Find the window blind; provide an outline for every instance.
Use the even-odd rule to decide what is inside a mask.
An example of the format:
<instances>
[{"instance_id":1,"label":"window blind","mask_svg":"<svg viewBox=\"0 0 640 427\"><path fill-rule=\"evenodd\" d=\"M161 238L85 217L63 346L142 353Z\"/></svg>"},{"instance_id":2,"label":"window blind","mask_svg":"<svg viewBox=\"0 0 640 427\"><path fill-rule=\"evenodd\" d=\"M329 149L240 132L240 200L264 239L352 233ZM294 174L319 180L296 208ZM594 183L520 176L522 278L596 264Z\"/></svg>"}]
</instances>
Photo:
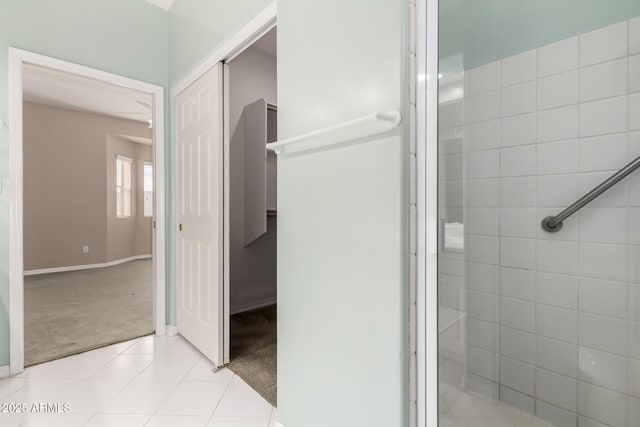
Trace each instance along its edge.
<instances>
[{"instance_id":1,"label":"window blind","mask_svg":"<svg viewBox=\"0 0 640 427\"><path fill-rule=\"evenodd\" d=\"M116 213L118 218L132 217L132 159L119 155L116 158Z\"/></svg>"},{"instance_id":2,"label":"window blind","mask_svg":"<svg viewBox=\"0 0 640 427\"><path fill-rule=\"evenodd\" d=\"M153 168L152 163L148 162L144 162L144 167L143 175L144 181L144 217L153 217Z\"/></svg>"}]
</instances>

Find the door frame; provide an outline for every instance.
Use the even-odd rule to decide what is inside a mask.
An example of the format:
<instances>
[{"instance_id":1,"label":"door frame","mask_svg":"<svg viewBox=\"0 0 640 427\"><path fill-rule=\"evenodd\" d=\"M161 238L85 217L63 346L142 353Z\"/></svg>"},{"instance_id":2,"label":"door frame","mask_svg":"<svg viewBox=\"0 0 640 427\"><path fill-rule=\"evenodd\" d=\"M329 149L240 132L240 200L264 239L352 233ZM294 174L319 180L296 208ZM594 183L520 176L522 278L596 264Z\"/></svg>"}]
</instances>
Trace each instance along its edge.
<instances>
[{"instance_id":1,"label":"door frame","mask_svg":"<svg viewBox=\"0 0 640 427\"><path fill-rule=\"evenodd\" d=\"M437 427L439 422L438 411L438 154L438 48L439 0L416 0L416 84L417 192L417 317L417 409L418 427Z\"/></svg>"},{"instance_id":2,"label":"door frame","mask_svg":"<svg viewBox=\"0 0 640 427\"><path fill-rule=\"evenodd\" d=\"M277 4L274 0L246 24L234 32L226 41L205 57L198 65L188 72L171 87L171 98L172 122L177 123L177 96L218 63L223 63L223 167L223 203L224 207L223 218L223 293L224 297L223 310L223 360L225 364L229 363L230 341L230 329L229 322L224 321L230 313L230 201L230 171L229 146L230 142L229 127L229 105L228 92L229 88L227 76L228 70L226 63L236 57L261 37L277 25ZM172 126L172 133L173 141L177 141L177 133L176 126ZM172 168L177 171L177 156L174 156ZM177 219L178 213L177 203L173 209L173 213ZM175 186L172 190L176 193L178 183L176 178ZM174 256L177 266L177 250ZM171 232L176 233L176 227Z\"/></svg>"},{"instance_id":3,"label":"door frame","mask_svg":"<svg viewBox=\"0 0 640 427\"><path fill-rule=\"evenodd\" d=\"M165 188L164 89L159 86L24 50L9 47L9 141L9 229L10 287L9 310L10 344L10 375L24 371L24 288L23 221L23 91L22 76L23 64L32 64L78 75L151 94L154 98L152 155L154 163L154 215L155 227L152 235L153 273L153 324L156 335L164 335L166 330L165 301Z\"/></svg>"}]
</instances>

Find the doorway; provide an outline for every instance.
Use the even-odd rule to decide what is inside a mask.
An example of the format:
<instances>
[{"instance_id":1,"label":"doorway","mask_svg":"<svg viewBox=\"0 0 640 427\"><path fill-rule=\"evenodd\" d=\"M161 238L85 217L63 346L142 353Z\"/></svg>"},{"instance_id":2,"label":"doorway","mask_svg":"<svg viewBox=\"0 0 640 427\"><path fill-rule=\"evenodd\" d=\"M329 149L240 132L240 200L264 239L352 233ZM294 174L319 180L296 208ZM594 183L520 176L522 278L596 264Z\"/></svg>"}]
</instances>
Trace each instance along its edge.
<instances>
[{"instance_id":1,"label":"doorway","mask_svg":"<svg viewBox=\"0 0 640 427\"><path fill-rule=\"evenodd\" d=\"M24 51L10 49L12 150L10 154L12 185L11 254L19 254L11 258L11 373L21 372L24 367L152 333L164 334L164 238L155 232L164 222L163 205L162 88Z\"/></svg>"},{"instance_id":2,"label":"doorway","mask_svg":"<svg viewBox=\"0 0 640 427\"><path fill-rule=\"evenodd\" d=\"M177 321L178 331L218 367L226 365L269 400L275 404L276 370L275 340L276 262L276 171L275 156L267 153L266 144L276 140L276 25L270 17L267 23L261 22L248 36L220 56L220 61L195 72L174 88L177 104L178 199L178 263ZM199 177L205 173L210 179L203 181ZM194 295L202 297L196 305Z\"/></svg>"}]
</instances>

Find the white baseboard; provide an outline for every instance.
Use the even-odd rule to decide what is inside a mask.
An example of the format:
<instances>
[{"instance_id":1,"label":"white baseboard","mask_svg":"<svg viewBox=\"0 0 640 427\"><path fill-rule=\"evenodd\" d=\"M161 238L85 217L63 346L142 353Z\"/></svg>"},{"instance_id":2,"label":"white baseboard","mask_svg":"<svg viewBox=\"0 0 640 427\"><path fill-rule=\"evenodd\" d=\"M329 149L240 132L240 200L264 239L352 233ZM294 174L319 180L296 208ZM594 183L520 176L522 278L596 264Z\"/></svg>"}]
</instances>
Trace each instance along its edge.
<instances>
[{"instance_id":1,"label":"white baseboard","mask_svg":"<svg viewBox=\"0 0 640 427\"><path fill-rule=\"evenodd\" d=\"M10 365L0 366L0 378L5 378L10 376L11 374L10 369Z\"/></svg>"},{"instance_id":2,"label":"white baseboard","mask_svg":"<svg viewBox=\"0 0 640 427\"><path fill-rule=\"evenodd\" d=\"M51 268L45 269L41 269L25 271L24 274L26 276L43 274L74 271L109 267L117 265L136 260L153 258L151 254L148 255L140 255L112 261L104 263L73 266Z\"/></svg>"},{"instance_id":3,"label":"white baseboard","mask_svg":"<svg viewBox=\"0 0 640 427\"><path fill-rule=\"evenodd\" d=\"M173 326L167 325L166 328L166 335L169 336L175 336L178 334L178 330L177 326Z\"/></svg>"},{"instance_id":4,"label":"white baseboard","mask_svg":"<svg viewBox=\"0 0 640 427\"><path fill-rule=\"evenodd\" d=\"M230 308L230 313L231 315L260 308L271 305L276 304L278 298L274 297L265 299L249 303L237 305Z\"/></svg>"}]
</instances>

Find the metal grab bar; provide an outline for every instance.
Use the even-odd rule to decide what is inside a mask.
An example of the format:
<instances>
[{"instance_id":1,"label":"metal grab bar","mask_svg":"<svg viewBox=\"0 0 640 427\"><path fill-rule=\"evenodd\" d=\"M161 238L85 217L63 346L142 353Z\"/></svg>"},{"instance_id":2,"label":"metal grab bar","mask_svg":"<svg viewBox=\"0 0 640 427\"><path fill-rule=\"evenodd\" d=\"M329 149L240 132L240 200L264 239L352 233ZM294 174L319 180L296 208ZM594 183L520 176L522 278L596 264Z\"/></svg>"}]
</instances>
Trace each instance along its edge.
<instances>
[{"instance_id":1,"label":"metal grab bar","mask_svg":"<svg viewBox=\"0 0 640 427\"><path fill-rule=\"evenodd\" d=\"M543 229L548 232L557 232L561 230L563 225L563 221L575 213L615 185L626 177L640 167L640 156L639 156L620 170L592 190L588 193L556 216L549 216L543 219L541 224Z\"/></svg>"}]
</instances>

